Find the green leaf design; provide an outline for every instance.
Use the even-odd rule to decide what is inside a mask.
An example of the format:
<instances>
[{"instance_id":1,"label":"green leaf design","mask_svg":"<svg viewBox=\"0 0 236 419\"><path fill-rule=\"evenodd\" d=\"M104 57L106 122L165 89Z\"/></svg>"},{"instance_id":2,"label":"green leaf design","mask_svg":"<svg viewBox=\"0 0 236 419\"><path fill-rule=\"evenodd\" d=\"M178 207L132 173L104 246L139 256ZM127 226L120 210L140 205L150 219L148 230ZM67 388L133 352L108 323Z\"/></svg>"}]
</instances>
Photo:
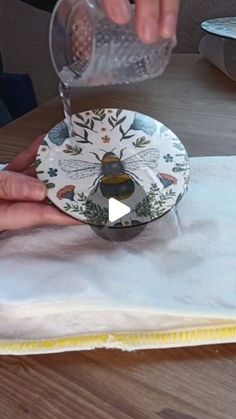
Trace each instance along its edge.
<instances>
[{"instance_id":1,"label":"green leaf design","mask_svg":"<svg viewBox=\"0 0 236 419\"><path fill-rule=\"evenodd\" d=\"M75 124L80 127L85 128L86 128L88 127L84 124L86 123L80 123L76 121L75 120Z\"/></svg>"},{"instance_id":2,"label":"green leaf design","mask_svg":"<svg viewBox=\"0 0 236 419\"><path fill-rule=\"evenodd\" d=\"M84 139L87 140L88 138L88 133L85 129L84 131Z\"/></svg>"},{"instance_id":3,"label":"green leaf design","mask_svg":"<svg viewBox=\"0 0 236 419\"><path fill-rule=\"evenodd\" d=\"M120 125L126 120L126 116L123 117L116 122L116 126L119 125Z\"/></svg>"},{"instance_id":4,"label":"green leaf design","mask_svg":"<svg viewBox=\"0 0 236 419\"><path fill-rule=\"evenodd\" d=\"M136 147L138 148L142 148L151 143L150 142L150 141L145 138L145 136L144 136L140 138L138 138L135 142L131 143ZM125 137L126 139L130 137L131 136L127 136Z\"/></svg>"},{"instance_id":5,"label":"green leaf design","mask_svg":"<svg viewBox=\"0 0 236 419\"><path fill-rule=\"evenodd\" d=\"M81 148L77 146L71 147L73 146L67 145L67 148L64 150L63 151L64 153L72 156L76 156L82 153L82 148Z\"/></svg>"},{"instance_id":6,"label":"green leaf design","mask_svg":"<svg viewBox=\"0 0 236 419\"><path fill-rule=\"evenodd\" d=\"M55 184L53 183L47 183L47 185L46 185L48 189L52 189L55 188Z\"/></svg>"},{"instance_id":7,"label":"green leaf design","mask_svg":"<svg viewBox=\"0 0 236 419\"><path fill-rule=\"evenodd\" d=\"M180 164L176 163L176 166L171 170L175 173L185 172L186 170L186 164Z\"/></svg>"},{"instance_id":8,"label":"green leaf design","mask_svg":"<svg viewBox=\"0 0 236 419\"><path fill-rule=\"evenodd\" d=\"M173 147L180 151L183 151L184 149L185 148L181 145L183 144L177 143L173 143Z\"/></svg>"},{"instance_id":9,"label":"green leaf design","mask_svg":"<svg viewBox=\"0 0 236 419\"><path fill-rule=\"evenodd\" d=\"M78 148L76 145L73 150L73 151L72 155L76 156L82 153L82 148Z\"/></svg>"},{"instance_id":10,"label":"green leaf design","mask_svg":"<svg viewBox=\"0 0 236 419\"><path fill-rule=\"evenodd\" d=\"M119 126L121 126L121 124L125 121L127 117L126 115L119 119L120 113L121 115L122 110L117 110L116 115L116 117L112 116L108 118L108 121L112 128L112 130Z\"/></svg>"},{"instance_id":11,"label":"green leaf design","mask_svg":"<svg viewBox=\"0 0 236 419\"><path fill-rule=\"evenodd\" d=\"M123 138L125 135L125 133L121 125L119 128L119 130Z\"/></svg>"},{"instance_id":12,"label":"green leaf design","mask_svg":"<svg viewBox=\"0 0 236 419\"><path fill-rule=\"evenodd\" d=\"M42 161L41 159L36 159L35 163L35 167L36 169L41 165Z\"/></svg>"},{"instance_id":13,"label":"green leaf design","mask_svg":"<svg viewBox=\"0 0 236 419\"><path fill-rule=\"evenodd\" d=\"M87 198L83 192L80 194L78 194L78 200L82 202L84 201L85 204Z\"/></svg>"},{"instance_id":14,"label":"green leaf design","mask_svg":"<svg viewBox=\"0 0 236 419\"><path fill-rule=\"evenodd\" d=\"M76 135L75 133L75 136L81 138L81 140L75 140L79 143L88 143L92 144L92 142L88 140L88 133L84 128L83 135L83 136L77 133Z\"/></svg>"},{"instance_id":15,"label":"green leaf design","mask_svg":"<svg viewBox=\"0 0 236 419\"><path fill-rule=\"evenodd\" d=\"M87 118L87 120L82 122L75 121L75 124L80 127L91 131L93 132L97 132L94 129L94 120L91 118Z\"/></svg>"},{"instance_id":16,"label":"green leaf design","mask_svg":"<svg viewBox=\"0 0 236 419\"><path fill-rule=\"evenodd\" d=\"M87 200L86 203L86 210L84 214L89 221L95 224L103 224L107 223L109 217L108 212L108 208L101 207L100 205L96 204L91 200Z\"/></svg>"},{"instance_id":17,"label":"green leaf design","mask_svg":"<svg viewBox=\"0 0 236 419\"><path fill-rule=\"evenodd\" d=\"M45 180L43 181L48 189L53 189L55 186L55 184L51 182L48 181L50 180Z\"/></svg>"},{"instance_id":18,"label":"green leaf design","mask_svg":"<svg viewBox=\"0 0 236 419\"><path fill-rule=\"evenodd\" d=\"M36 171L38 175L46 173L43 171Z\"/></svg>"},{"instance_id":19,"label":"green leaf design","mask_svg":"<svg viewBox=\"0 0 236 419\"><path fill-rule=\"evenodd\" d=\"M118 109L116 113L116 117L118 120L119 115L122 113L122 109Z\"/></svg>"},{"instance_id":20,"label":"green leaf design","mask_svg":"<svg viewBox=\"0 0 236 419\"><path fill-rule=\"evenodd\" d=\"M183 196L183 194L179 194L176 201L176 206L179 204Z\"/></svg>"},{"instance_id":21,"label":"green leaf design","mask_svg":"<svg viewBox=\"0 0 236 419\"><path fill-rule=\"evenodd\" d=\"M95 109L91 111L93 112L95 116L92 118L101 122L105 119L106 115L105 109ZM98 119L95 119L96 118Z\"/></svg>"},{"instance_id":22,"label":"green leaf design","mask_svg":"<svg viewBox=\"0 0 236 419\"><path fill-rule=\"evenodd\" d=\"M108 122L111 126L113 129L115 126L115 125L111 118L109 116L108 121Z\"/></svg>"},{"instance_id":23,"label":"green leaf design","mask_svg":"<svg viewBox=\"0 0 236 419\"><path fill-rule=\"evenodd\" d=\"M130 128L125 132L120 124L119 130L122 136L120 140L121 141L123 141L125 139L129 139L135 136L135 134L128 135L129 131L130 133L131 128Z\"/></svg>"},{"instance_id":24,"label":"green leaf design","mask_svg":"<svg viewBox=\"0 0 236 419\"><path fill-rule=\"evenodd\" d=\"M95 124L93 120L91 118L91 130L93 130Z\"/></svg>"},{"instance_id":25,"label":"green leaf design","mask_svg":"<svg viewBox=\"0 0 236 419\"><path fill-rule=\"evenodd\" d=\"M85 194L83 193L82 193L78 195L79 203L80 201L82 205L76 204L66 203L64 207L64 210L68 212L75 212L81 215L83 215L88 219L90 223L97 224L103 224L107 223L109 217L108 214L108 208L103 208L99 205L94 203L92 200L88 200Z\"/></svg>"},{"instance_id":26,"label":"green leaf design","mask_svg":"<svg viewBox=\"0 0 236 419\"><path fill-rule=\"evenodd\" d=\"M104 113L101 114L101 121L103 121L105 119L106 115L105 110Z\"/></svg>"},{"instance_id":27,"label":"green leaf design","mask_svg":"<svg viewBox=\"0 0 236 419\"><path fill-rule=\"evenodd\" d=\"M138 204L135 211L137 216L141 218L148 218L151 220L161 217L165 213L173 206L176 194L172 189L161 192L160 191L156 183L151 185L150 190L146 197L142 202Z\"/></svg>"},{"instance_id":28,"label":"green leaf design","mask_svg":"<svg viewBox=\"0 0 236 419\"><path fill-rule=\"evenodd\" d=\"M84 122L84 119L82 115L78 113L77 115L76 113L77 118L78 118Z\"/></svg>"},{"instance_id":29,"label":"green leaf design","mask_svg":"<svg viewBox=\"0 0 236 419\"><path fill-rule=\"evenodd\" d=\"M83 209L81 206L80 208L78 204L72 204L66 203L64 206L64 210L68 212L74 212L78 213L82 215L83 213Z\"/></svg>"}]
</instances>

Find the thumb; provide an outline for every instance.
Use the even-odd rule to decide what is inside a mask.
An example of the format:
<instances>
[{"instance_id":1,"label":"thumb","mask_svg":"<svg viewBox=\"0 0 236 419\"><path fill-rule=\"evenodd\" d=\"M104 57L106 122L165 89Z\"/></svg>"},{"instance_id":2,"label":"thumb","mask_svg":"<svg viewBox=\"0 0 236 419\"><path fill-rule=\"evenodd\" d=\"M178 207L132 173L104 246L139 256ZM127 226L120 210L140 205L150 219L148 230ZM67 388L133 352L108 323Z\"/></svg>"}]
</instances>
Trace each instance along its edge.
<instances>
[{"instance_id":1,"label":"thumb","mask_svg":"<svg viewBox=\"0 0 236 419\"><path fill-rule=\"evenodd\" d=\"M14 172L4 171L0 173L0 199L4 200L19 201L40 201L44 200L47 194L47 190L45 185L38 180L34 178L21 174Z\"/></svg>"}]
</instances>

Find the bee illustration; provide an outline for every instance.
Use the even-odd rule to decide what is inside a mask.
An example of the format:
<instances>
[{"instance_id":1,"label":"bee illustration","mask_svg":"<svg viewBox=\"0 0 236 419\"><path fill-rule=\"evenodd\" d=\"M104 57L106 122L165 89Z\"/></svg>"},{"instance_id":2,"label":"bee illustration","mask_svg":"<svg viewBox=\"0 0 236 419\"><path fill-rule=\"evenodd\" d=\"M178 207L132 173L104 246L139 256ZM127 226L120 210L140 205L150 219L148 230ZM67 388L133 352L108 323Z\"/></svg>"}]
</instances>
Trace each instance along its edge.
<instances>
[{"instance_id":1,"label":"bee illustration","mask_svg":"<svg viewBox=\"0 0 236 419\"><path fill-rule=\"evenodd\" d=\"M96 153L92 153L98 161L93 163L80 160L76 160L72 159L59 161L59 166L63 171L67 173L68 178L73 179L81 179L96 176L96 178L91 188L95 187L95 193L100 186L100 190L103 196L108 199L112 197L121 201L131 197L135 189L135 183L139 184L140 179L132 172L136 170L148 169L156 169L158 165L159 151L156 149L143 150L136 154L125 159L123 159L123 154L125 149L122 149L119 158L113 151L109 152L105 152L101 150L105 153L101 159Z\"/></svg>"}]
</instances>

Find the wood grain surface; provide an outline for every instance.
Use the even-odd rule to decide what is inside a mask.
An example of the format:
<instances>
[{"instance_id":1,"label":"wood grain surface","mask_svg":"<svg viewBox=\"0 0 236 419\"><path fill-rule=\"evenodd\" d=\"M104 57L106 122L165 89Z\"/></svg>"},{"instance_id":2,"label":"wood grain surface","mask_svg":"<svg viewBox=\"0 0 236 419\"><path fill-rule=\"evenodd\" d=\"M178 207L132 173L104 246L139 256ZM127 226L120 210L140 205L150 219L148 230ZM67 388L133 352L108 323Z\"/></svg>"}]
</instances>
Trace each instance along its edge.
<instances>
[{"instance_id":1,"label":"wood grain surface","mask_svg":"<svg viewBox=\"0 0 236 419\"><path fill-rule=\"evenodd\" d=\"M89 352L73 353L28 357L0 357L0 415L1 419L108 419L235 419L236 405L235 395L236 391L236 354L234 345L217 346L179 349L138 351L133 353L126 353L113 350L100 350Z\"/></svg>"},{"instance_id":2,"label":"wood grain surface","mask_svg":"<svg viewBox=\"0 0 236 419\"><path fill-rule=\"evenodd\" d=\"M152 350L127 353L114 350L104 350L40 356L12 357L0 357L0 419L7 419L141 419L236 419L236 345L222 345L162 350ZM81 91L79 98L75 98L75 108L79 110L103 106L121 106L149 113L164 122L178 134L187 147L191 155L225 155L236 154L236 85L214 68L194 55L184 56L174 56L172 63L163 77L159 80L132 86L101 90ZM59 103L57 99L0 130L0 150L1 160L9 160L35 137L48 129L61 119L62 115Z\"/></svg>"},{"instance_id":3,"label":"wood grain surface","mask_svg":"<svg viewBox=\"0 0 236 419\"><path fill-rule=\"evenodd\" d=\"M121 107L131 109L150 114L164 123L177 134L186 146L190 155L223 155L236 154L236 122L235 118L236 94L236 84L211 65L194 54L177 54L172 57L172 61L162 78L128 86L81 89L73 94L73 110L78 111L103 107ZM7 161L16 155L20 150L26 146L37 136L49 130L54 124L63 118L62 110L58 97L43 106L12 123L5 128L0 129L0 161Z\"/></svg>"}]
</instances>

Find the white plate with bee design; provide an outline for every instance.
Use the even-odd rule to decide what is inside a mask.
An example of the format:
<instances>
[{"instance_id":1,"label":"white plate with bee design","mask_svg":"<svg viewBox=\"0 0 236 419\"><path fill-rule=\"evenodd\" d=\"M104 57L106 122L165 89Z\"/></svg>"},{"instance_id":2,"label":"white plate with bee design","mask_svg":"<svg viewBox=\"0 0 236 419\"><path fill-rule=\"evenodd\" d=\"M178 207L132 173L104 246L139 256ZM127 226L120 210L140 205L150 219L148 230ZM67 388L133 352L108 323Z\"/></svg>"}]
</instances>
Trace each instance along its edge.
<instances>
[{"instance_id":1,"label":"white plate with bee design","mask_svg":"<svg viewBox=\"0 0 236 419\"><path fill-rule=\"evenodd\" d=\"M131 111L119 109L97 109L73 115L72 119L74 134L70 139L65 121L58 124L48 133L39 149L36 162L36 169L39 179L46 183L48 190L48 196L51 201L64 212L81 221L96 225L108 225L108 202L111 197L120 201L131 208L131 212L112 227L124 227L146 223L161 217L179 203L185 192L189 181L189 161L187 153L183 145L174 133L160 122L146 115Z\"/></svg>"}]
</instances>

